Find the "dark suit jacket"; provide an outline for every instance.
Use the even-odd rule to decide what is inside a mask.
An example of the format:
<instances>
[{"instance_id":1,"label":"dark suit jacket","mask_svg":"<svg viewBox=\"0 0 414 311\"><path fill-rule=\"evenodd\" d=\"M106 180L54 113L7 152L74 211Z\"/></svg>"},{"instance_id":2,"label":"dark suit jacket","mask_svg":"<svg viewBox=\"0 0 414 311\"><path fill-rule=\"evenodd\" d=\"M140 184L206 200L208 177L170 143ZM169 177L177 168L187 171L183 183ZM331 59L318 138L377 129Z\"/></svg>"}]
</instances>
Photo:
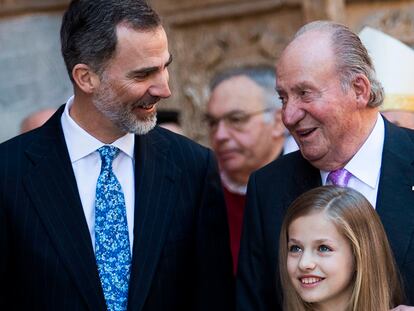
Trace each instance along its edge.
<instances>
[{"instance_id":1,"label":"dark suit jacket","mask_svg":"<svg viewBox=\"0 0 414 311\"><path fill-rule=\"evenodd\" d=\"M270 310L275 311L282 310L281 303L281 297L282 291L279 284L278 259L278 245L280 229L285 211L295 198L306 191L321 185L321 180L319 170L310 165L301 155L299 151L273 162L252 175L249 181L238 270L237 289L237 309L255 311ZM376 207L386 231L401 273L405 280L406 292L411 304L414 304L414 192L412 188L414 184L414 131L397 127L385 121L385 135L380 180Z\"/></svg>"},{"instance_id":2,"label":"dark suit jacket","mask_svg":"<svg viewBox=\"0 0 414 311\"><path fill-rule=\"evenodd\" d=\"M134 238L128 310L231 310L234 305L234 296L226 212L216 163L211 151L181 136L157 127L147 135L135 137L135 205ZM44 126L0 145L0 310L105 310L105 303L96 266L94 254L75 179L60 123L63 106Z\"/></svg>"}]
</instances>

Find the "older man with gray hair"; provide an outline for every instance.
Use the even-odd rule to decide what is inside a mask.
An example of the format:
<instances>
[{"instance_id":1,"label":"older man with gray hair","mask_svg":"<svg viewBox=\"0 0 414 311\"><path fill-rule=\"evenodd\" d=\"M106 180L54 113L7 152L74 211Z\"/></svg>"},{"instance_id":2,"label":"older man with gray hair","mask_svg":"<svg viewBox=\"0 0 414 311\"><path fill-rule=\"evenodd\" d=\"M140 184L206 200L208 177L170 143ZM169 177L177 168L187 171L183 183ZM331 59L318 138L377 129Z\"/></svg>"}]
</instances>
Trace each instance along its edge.
<instances>
[{"instance_id":1,"label":"older man with gray hair","mask_svg":"<svg viewBox=\"0 0 414 311\"><path fill-rule=\"evenodd\" d=\"M208 126L211 145L218 159L227 208L234 268L236 273L246 191L248 179L251 173L279 157L283 149L285 129L281 120L281 103L275 91L275 77L273 67L247 67L231 69L220 74L212 81L212 92L207 107L206 121Z\"/></svg>"},{"instance_id":2,"label":"older man with gray hair","mask_svg":"<svg viewBox=\"0 0 414 311\"><path fill-rule=\"evenodd\" d=\"M248 192L240 251L237 290L238 310L282 310L282 297L277 268L279 232L286 209L296 197L310 189L327 184L352 187L362 193L375 208L381 218L403 279L409 304L414 302L414 211L413 207L414 197L414 131L398 127L383 119L377 110L384 98L383 88L377 79L370 57L357 35L344 25L326 21L319 21L305 25L285 49L276 65L277 82L276 88L283 103L282 114L283 122L297 142L300 150L275 161L253 174L249 179ZM398 310L405 310L409 307L400 306Z\"/></svg>"}]
</instances>

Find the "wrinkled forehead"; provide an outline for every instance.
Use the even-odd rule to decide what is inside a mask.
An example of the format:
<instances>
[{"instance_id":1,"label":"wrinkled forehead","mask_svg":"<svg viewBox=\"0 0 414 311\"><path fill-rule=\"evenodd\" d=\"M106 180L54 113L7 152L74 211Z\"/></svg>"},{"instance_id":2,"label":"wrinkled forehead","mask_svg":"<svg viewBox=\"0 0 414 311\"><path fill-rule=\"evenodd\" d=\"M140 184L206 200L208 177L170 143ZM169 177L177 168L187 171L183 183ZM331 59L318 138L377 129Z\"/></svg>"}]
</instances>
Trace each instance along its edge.
<instances>
[{"instance_id":1,"label":"wrinkled forehead","mask_svg":"<svg viewBox=\"0 0 414 311\"><path fill-rule=\"evenodd\" d=\"M256 110L262 108L264 101L263 89L252 80L244 75L238 75L225 80L218 84L213 90L207 106L208 111L213 113L217 111L224 113L235 110L248 111Z\"/></svg>"},{"instance_id":2,"label":"wrinkled forehead","mask_svg":"<svg viewBox=\"0 0 414 311\"><path fill-rule=\"evenodd\" d=\"M294 65L295 63L310 62L322 62L333 55L332 43L330 34L327 31L312 30L307 32L292 40L283 51L279 59L276 64L276 74L280 72L280 67L288 65Z\"/></svg>"},{"instance_id":3,"label":"wrinkled forehead","mask_svg":"<svg viewBox=\"0 0 414 311\"><path fill-rule=\"evenodd\" d=\"M313 80L319 77L324 77L326 73L336 74L336 60L329 37L327 34L309 31L309 33L305 33L291 42L284 50L276 65L276 89L284 88L293 84L300 83L304 81Z\"/></svg>"}]
</instances>

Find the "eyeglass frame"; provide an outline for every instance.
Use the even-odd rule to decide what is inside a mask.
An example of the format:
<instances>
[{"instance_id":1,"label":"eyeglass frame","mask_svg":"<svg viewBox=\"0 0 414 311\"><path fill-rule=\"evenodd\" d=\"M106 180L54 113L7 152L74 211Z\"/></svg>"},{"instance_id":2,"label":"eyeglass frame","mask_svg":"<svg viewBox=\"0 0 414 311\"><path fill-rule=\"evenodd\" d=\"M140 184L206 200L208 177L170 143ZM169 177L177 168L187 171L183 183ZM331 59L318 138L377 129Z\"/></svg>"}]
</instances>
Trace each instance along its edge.
<instances>
[{"instance_id":1,"label":"eyeglass frame","mask_svg":"<svg viewBox=\"0 0 414 311\"><path fill-rule=\"evenodd\" d=\"M239 110L234 110L227 113L220 117L215 118L207 113L204 116L204 121L207 125L210 131L215 132L218 128L219 123L223 120L226 126L231 129L239 131L244 129L244 127L249 121L253 116L270 112L277 110L275 107L269 108L262 109L258 111L255 111L247 113L243 111ZM244 115L238 118L231 119L238 113Z\"/></svg>"}]
</instances>

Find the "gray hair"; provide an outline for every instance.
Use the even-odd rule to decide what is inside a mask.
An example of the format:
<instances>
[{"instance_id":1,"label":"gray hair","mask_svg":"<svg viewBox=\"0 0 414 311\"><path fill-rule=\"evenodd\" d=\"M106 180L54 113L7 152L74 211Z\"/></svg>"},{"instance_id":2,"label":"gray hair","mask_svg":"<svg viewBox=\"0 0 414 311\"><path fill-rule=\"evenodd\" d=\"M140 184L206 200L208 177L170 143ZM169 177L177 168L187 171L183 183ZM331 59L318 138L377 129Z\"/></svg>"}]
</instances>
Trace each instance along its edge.
<instances>
[{"instance_id":1,"label":"gray hair","mask_svg":"<svg viewBox=\"0 0 414 311\"><path fill-rule=\"evenodd\" d=\"M274 110L281 109L282 104L275 90L275 84L276 80L274 68L269 66L258 66L256 67L239 67L228 70L218 74L210 83L210 90L212 91L220 84L224 81L237 76L246 76L254 82L263 89L264 93L264 109L272 109ZM267 122L270 120L266 120Z\"/></svg>"},{"instance_id":2,"label":"gray hair","mask_svg":"<svg viewBox=\"0 0 414 311\"><path fill-rule=\"evenodd\" d=\"M296 38L309 31L317 31L329 33L334 54L337 59L337 71L341 78L341 85L343 90L346 91L350 88L353 80L357 74L362 74L366 76L370 82L371 86L371 91L368 106L373 107L377 107L381 105L384 99L384 90L380 82L378 81L372 61L366 49L357 35L344 25L329 21L315 21L305 25L299 29L294 38Z\"/></svg>"}]
</instances>

